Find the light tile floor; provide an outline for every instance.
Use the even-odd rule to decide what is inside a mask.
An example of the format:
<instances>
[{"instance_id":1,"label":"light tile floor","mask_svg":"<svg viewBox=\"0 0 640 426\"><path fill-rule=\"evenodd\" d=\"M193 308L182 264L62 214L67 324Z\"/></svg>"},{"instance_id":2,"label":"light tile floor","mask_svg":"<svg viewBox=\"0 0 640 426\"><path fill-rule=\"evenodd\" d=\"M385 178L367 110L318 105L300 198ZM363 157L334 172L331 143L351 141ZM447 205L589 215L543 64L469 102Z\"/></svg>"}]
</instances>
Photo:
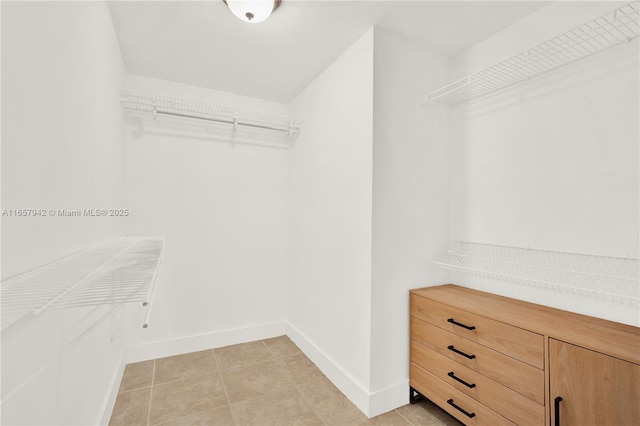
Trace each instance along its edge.
<instances>
[{"instance_id":1,"label":"light tile floor","mask_svg":"<svg viewBox=\"0 0 640 426\"><path fill-rule=\"evenodd\" d=\"M402 407L374 418L369 419L350 402L293 343L286 335L275 338L148 361L127 365L110 421L110 425L144 426L231 425L305 425L383 425L396 426L417 425L426 426L461 425L456 419L428 401Z\"/></svg>"}]
</instances>

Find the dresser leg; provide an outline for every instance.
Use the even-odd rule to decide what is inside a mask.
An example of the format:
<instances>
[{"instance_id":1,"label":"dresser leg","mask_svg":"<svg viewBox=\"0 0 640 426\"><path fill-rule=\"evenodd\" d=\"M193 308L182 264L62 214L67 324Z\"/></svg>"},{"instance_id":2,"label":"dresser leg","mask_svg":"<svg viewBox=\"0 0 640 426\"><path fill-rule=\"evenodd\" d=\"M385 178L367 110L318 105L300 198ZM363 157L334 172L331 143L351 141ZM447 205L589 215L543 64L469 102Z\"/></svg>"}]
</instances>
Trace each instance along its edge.
<instances>
[{"instance_id":1,"label":"dresser leg","mask_svg":"<svg viewBox=\"0 0 640 426\"><path fill-rule=\"evenodd\" d=\"M425 398L425 397L412 387L410 387L410 404L414 404L418 401Z\"/></svg>"}]
</instances>

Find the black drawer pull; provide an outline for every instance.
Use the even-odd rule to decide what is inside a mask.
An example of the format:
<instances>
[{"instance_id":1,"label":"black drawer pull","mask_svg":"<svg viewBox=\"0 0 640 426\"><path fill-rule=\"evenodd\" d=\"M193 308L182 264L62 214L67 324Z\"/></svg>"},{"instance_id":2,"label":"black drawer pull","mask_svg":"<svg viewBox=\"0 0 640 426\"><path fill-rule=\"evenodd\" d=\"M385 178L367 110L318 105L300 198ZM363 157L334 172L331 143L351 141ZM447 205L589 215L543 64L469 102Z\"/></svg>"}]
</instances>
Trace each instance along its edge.
<instances>
[{"instance_id":1,"label":"black drawer pull","mask_svg":"<svg viewBox=\"0 0 640 426\"><path fill-rule=\"evenodd\" d=\"M564 398L557 396L554 400L555 421L555 426L560 426L560 403L563 399Z\"/></svg>"},{"instance_id":2,"label":"black drawer pull","mask_svg":"<svg viewBox=\"0 0 640 426\"><path fill-rule=\"evenodd\" d=\"M447 399L447 403L455 408L460 411L468 417L471 418L475 417L476 414L474 413L470 413L465 410L457 405L453 402L453 399L449 399L448 401Z\"/></svg>"},{"instance_id":3,"label":"black drawer pull","mask_svg":"<svg viewBox=\"0 0 640 426\"><path fill-rule=\"evenodd\" d=\"M452 318L449 318L447 321L457 326L464 328L468 330L474 330L477 328L474 326L470 326L460 323L456 321Z\"/></svg>"},{"instance_id":4,"label":"black drawer pull","mask_svg":"<svg viewBox=\"0 0 640 426\"><path fill-rule=\"evenodd\" d=\"M469 359L474 359L477 357L474 355L470 355L465 353L461 351L456 349L453 345L449 345L451 346L446 347L450 350L465 357Z\"/></svg>"},{"instance_id":5,"label":"black drawer pull","mask_svg":"<svg viewBox=\"0 0 640 426\"><path fill-rule=\"evenodd\" d=\"M476 384L471 384L455 376L454 372L452 371L448 373L448 376L461 383L469 388L473 388L476 387Z\"/></svg>"}]
</instances>

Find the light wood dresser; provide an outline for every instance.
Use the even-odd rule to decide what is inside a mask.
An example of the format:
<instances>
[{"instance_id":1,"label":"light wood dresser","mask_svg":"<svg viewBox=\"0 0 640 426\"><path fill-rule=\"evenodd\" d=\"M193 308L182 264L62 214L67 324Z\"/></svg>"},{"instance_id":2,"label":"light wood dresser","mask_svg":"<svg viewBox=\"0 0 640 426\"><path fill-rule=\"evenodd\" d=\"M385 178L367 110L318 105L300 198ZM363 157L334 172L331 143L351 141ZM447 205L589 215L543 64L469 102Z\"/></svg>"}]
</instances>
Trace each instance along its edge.
<instances>
[{"instance_id":1,"label":"light wood dresser","mask_svg":"<svg viewBox=\"0 0 640 426\"><path fill-rule=\"evenodd\" d=\"M559 310L448 284L440 286L411 290L410 295L410 390L412 403L421 396L427 397L466 425L524 425L581 426L640 425L640 328Z\"/></svg>"}]
</instances>

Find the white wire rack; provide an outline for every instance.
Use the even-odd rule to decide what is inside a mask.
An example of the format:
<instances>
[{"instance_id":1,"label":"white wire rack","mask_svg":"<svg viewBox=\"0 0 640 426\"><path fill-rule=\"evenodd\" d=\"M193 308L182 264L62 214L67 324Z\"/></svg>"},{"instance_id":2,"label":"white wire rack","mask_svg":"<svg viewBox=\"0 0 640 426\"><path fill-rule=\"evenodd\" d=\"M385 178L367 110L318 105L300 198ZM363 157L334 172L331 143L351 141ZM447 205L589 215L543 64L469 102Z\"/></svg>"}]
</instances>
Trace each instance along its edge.
<instances>
[{"instance_id":1,"label":"white wire rack","mask_svg":"<svg viewBox=\"0 0 640 426\"><path fill-rule=\"evenodd\" d=\"M178 118L225 125L232 129L234 135L237 131L244 129L274 134L280 137L289 143L293 142L300 132L301 128L301 121L284 116L259 112L238 109L195 101L125 89L121 89L121 101L126 110L152 115L154 119L160 116Z\"/></svg>"},{"instance_id":2,"label":"white wire rack","mask_svg":"<svg viewBox=\"0 0 640 426\"><path fill-rule=\"evenodd\" d=\"M568 64L633 39L640 35L640 17L638 0L636 0L622 7L566 32L490 67L452 83L429 94L423 98L423 103L428 103L436 100L451 104L474 100L497 92Z\"/></svg>"},{"instance_id":3,"label":"white wire rack","mask_svg":"<svg viewBox=\"0 0 640 426\"><path fill-rule=\"evenodd\" d=\"M37 315L46 310L103 305L116 305L124 303L140 302L149 308L143 327L147 326L150 313L150 303L154 290L164 244L164 238L144 238L122 237L83 250L2 282L1 289L2 328L4 329L29 314Z\"/></svg>"},{"instance_id":4,"label":"white wire rack","mask_svg":"<svg viewBox=\"0 0 640 426\"><path fill-rule=\"evenodd\" d=\"M551 289L563 292L583 295L625 304L640 305L640 259L600 256L514 247L460 241L455 243L449 251L441 254L434 260L435 264L446 269Z\"/></svg>"}]
</instances>

